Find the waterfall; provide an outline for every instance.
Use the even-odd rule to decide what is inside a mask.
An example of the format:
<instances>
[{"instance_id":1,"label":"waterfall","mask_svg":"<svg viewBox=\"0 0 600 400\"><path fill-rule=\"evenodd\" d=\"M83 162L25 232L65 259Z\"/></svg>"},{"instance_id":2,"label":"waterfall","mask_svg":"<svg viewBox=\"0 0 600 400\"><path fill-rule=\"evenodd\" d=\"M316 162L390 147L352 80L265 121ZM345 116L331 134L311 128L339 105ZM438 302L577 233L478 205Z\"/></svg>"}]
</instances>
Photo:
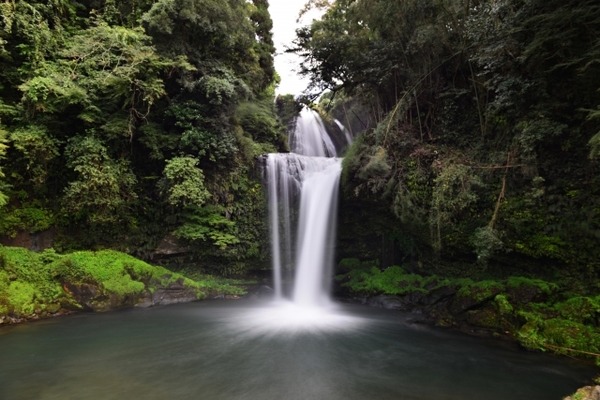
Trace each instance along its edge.
<instances>
[{"instance_id":1,"label":"waterfall","mask_svg":"<svg viewBox=\"0 0 600 400\"><path fill-rule=\"evenodd\" d=\"M318 113L310 109L303 109L297 119L296 125L294 130L290 136L290 148L293 153L309 156L326 157L333 157L337 155L335 147L325 128L325 127Z\"/></svg>"},{"instance_id":2,"label":"waterfall","mask_svg":"<svg viewBox=\"0 0 600 400\"><path fill-rule=\"evenodd\" d=\"M316 307L328 304L331 283L330 279L332 271L339 179L341 171L341 159L335 158L336 150L318 114L311 110L305 110L300 113L294 132L290 135L290 146L293 152L288 154L283 153L269 154L267 158L266 169L268 192L273 275L276 299L280 300L286 297L283 288L283 271L295 268L295 278L292 292L289 296L295 305Z\"/></svg>"},{"instance_id":3,"label":"waterfall","mask_svg":"<svg viewBox=\"0 0 600 400\"><path fill-rule=\"evenodd\" d=\"M347 142L348 147L349 146L352 144L353 140L353 139L350 133L346 128L339 120L335 119L334 121L335 123L340 129L343 132Z\"/></svg>"}]
</instances>

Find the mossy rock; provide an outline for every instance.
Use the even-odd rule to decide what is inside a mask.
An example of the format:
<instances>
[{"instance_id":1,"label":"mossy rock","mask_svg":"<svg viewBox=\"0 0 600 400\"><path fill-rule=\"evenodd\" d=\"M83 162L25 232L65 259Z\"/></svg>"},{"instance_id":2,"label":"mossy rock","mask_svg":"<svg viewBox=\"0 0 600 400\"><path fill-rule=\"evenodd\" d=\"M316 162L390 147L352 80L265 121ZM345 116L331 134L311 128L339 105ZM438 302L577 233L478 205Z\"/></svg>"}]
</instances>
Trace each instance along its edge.
<instances>
[{"instance_id":1,"label":"mossy rock","mask_svg":"<svg viewBox=\"0 0 600 400\"><path fill-rule=\"evenodd\" d=\"M600 332L598 329L575 322L559 318L552 318L545 321L542 315L535 313L529 313L521 312L527 319L527 323L520 328L516 336L518 340L523 346L533 349L549 350L555 353L589 357L595 354L600 354Z\"/></svg>"},{"instance_id":2,"label":"mossy rock","mask_svg":"<svg viewBox=\"0 0 600 400\"><path fill-rule=\"evenodd\" d=\"M542 332L547 346L556 346L565 348L565 350L555 349L559 352L569 353L568 349L590 352L596 354L600 353L600 333L597 329L575 322L557 318L545 321Z\"/></svg>"},{"instance_id":3,"label":"mossy rock","mask_svg":"<svg viewBox=\"0 0 600 400\"><path fill-rule=\"evenodd\" d=\"M515 303L524 304L534 302L541 302L546 301L551 294L555 292L558 288L556 284L537 279L531 279L523 277L510 277L507 281L507 293L510 298L511 302Z\"/></svg>"},{"instance_id":4,"label":"mossy rock","mask_svg":"<svg viewBox=\"0 0 600 400\"><path fill-rule=\"evenodd\" d=\"M189 279L161 267L153 266L126 254L108 250L96 252L84 251L61 255L51 249L40 253L35 253L26 249L0 246L0 316L8 316L15 320L25 320L54 315L62 311L105 311L136 306L139 302L146 305L165 304L197 300L205 297L206 285ZM160 295L153 294L160 290Z\"/></svg>"},{"instance_id":5,"label":"mossy rock","mask_svg":"<svg viewBox=\"0 0 600 400\"><path fill-rule=\"evenodd\" d=\"M507 331L514 331L519 324L511 306L503 301L504 295L496 295L494 301L486 303L486 305L479 309L466 311L466 319L469 324L474 326L506 332Z\"/></svg>"},{"instance_id":6,"label":"mossy rock","mask_svg":"<svg viewBox=\"0 0 600 400\"><path fill-rule=\"evenodd\" d=\"M481 309L467 311L467 317L466 319L469 324L479 327L494 329L499 329L501 319L499 313L492 306Z\"/></svg>"},{"instance_id":7,"label":"mossy rock","mask_svg":"<svg viewBox=\"0 0 600 400\"><path fill-rule=\"evenodd\" d=\"M563 302L554 305L554 308L562 318L575 322L597 326L600 318L600 296L598 296L593 298L580 296L571 298Z\"/></svg>"},{"instance_id":8,"label":"mossy rock","mask_svg":"<svg viewBox=\"0 0 600 400\"><path fill-rule=\"evenodd\" d=\"M474 283L463 286L456 294L451 303L450 309L453 314L458 314L480 305L492 299L497 295L503 292L505 288L503 284L496 281L488 280Z\"/></svg>"}]
</instances>

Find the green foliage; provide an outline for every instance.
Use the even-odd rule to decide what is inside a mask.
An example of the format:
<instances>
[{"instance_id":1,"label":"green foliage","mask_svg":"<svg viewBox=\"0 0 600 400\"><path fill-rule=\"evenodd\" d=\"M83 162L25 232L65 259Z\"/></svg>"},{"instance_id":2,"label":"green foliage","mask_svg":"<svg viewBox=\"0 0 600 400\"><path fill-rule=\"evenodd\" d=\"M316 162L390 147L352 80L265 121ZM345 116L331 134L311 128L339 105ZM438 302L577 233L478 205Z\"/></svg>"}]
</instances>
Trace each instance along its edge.
<instances>
[{"instance_id":1,"label":"green foliage","mask_svg":"<svg viewBox=\"0 0 600 400\"><path fill-rule=\"evenodd\" d=\"M287 94L283 95L278 95L275 101L275 105L277 110L277 114L281 120L283 124L288 130L292 128L294 123L296 119L299 115L302 109L302 105L298 102L297 102L292 94Z\"/></svg>"},{"instance_id":2,"label":"green foliage","mask_svg":"<svg viewBox=\"0 0 600 400\"><path fill-rule=\"evenodd\" d=\"M1 247L0 252L0 311L4 310L4 316L8 313L23 314L32 314L36 308L43 309L52 303L60 303L63 299L63 292L58 281L54 280L55 274L47 262L43 261L39 255L22 248Z\"/></svg>"},{"instance_id":3,"label":"green foliage","mask_svg":"<svg viewBox=\"0 0 600 400\"><path fill-rule=\"evenodd\" d=\"M138 197L134 191L136 179L125 160L115 161L109 156L108 151L101 141L92 136L80 137L71 138L65 151L68 161L67 165L77 173L78 179L69 183L65 190L64 201L65 210L73 214L77 218L84 218L91 223L103 224L117 222L120 213L124 212L127 206Z\"/></svg>"},{"instance_id":4,"label":"green foliage","mask_svg":"<svg viewBox=\"0 0 600 400\"><path fill-rule=\"evenodd\" d=\"M354 99L362 104L369 129L353 144L343 164L343 200L356 206L377 204L400 219L400 229L413 237L423 260L474 261L474 252L483 266L500 269L509 252L520 259L518 268L526 269L525 264L546 264L549 271L598 269L598 247L593 245L600 233L597 199L600 185L588 156L590 147L595 156L598 129L597 107L600 102L600 86L598 38L600 31L600 11L596 5L585 1L502 0L473 3L447 2L339 0L319 3L325 12L321 19L298 31L292 50L305 58L300 71L310 78L315 94L329 88L337 96Z\"/></svg>"},{"instance_id":5,"label":"green foliage","mask_svg":"<svg viewBox=\"0 0 600 400\"><path fill-rule=\"evenodd\" d=\"M166 286L182 277L174 274L162 267L155 267L126 254L109 250L95 252L75 252L62 257L51 265L61 281L73 283L89 283L98 284L107 291L116 293L122 296L127 295L140 295L146 288L144 282L155 282ZM200 287L195 282L183 279L185 284L192 287Z\"/></svg>"},{"instance_id":6,"label":"green foliage","mask_svg":"<svg viewBox=\"0 0 600 400\"><path fill-rule=\"evenodd\" d=\"M392 266L382 271L377 267L354 269L345 275L337 277L338 280L347 279L341 286L349 288L352 292L371 295L385 293L383 294L399 295L414 292L426 292L421 286L424 279L419 275L415 275L407 274L405 270L398 266Z\"/></svg>"},{"instance_id":7,"label":"green foliage","mask_svg":"<svg viewBox=\"0 0 600 400\"><path fill-rule=\"evenodd\" d=\"M471 243L475 250L479 262L485 263L493 256L495 252L503 248L503 243L499 232L488 225L488 226L476 229L472 238L471 239Z\"/></svg>"},{"instance_id":8,"label":"green foliage","mask_svg":"<svg viewBox=\"0 0 600 400\"><path fill-rule=\"evenodd\" d=\"M181 150L189 152L196 155L201 158L207 158L213 163L225 160L238 150L235 144L235 139L231 133L216 126L215 121L205 116L206 112L206 108L194 101L189 101L182 103L173 103L166 114L172 116L176 119L175 125L182 130L179 146Z\"/></svg>"},{"instance_id":9,"label":"green foliage","mask_svg":"<svg viewBox=\"0 0 600 400\"><path fill-rule=\"evenodd\" d=\"M195 269L183 269L178 272L198 283L203 287L207 289L208 291L234 295L244 295L248 293L246 287L249 285L254 285L258 282L254 281L222 278L204 274Z\"/></svg>"},{"instance_id":10,"label":"green foliage","mask_svg":"<svg viewBox=\"0 0 600 400\"><path fill-rule=\"evenodd\" d=\"M10 283L5 293L6 296L9 300L14 312L18 314L32 314L34 311L34 306L35 290L33 286L26 282L21 282L15 281Z\"/></svg>"},{"instance_id":11,"label":"green foliage","mask_svg":"<svg viewBox=\"0 0 600 400\"><path fill-rule=\"evenodd\" d=\"M430 221L433 248L439 252L442 248L442 229L444 225L450 224L460 215L462 211L473 203L477 201L478 197L474 189L482 185L480 178L473 173L472 169L467 166L454 163L451 163L442 167L441 171L434 181L434 187L432 193Z\"/></svg>"},{"instance_id":12,"label":"green foliage","mask_svg":"<svg viewBox=\"0 0 600 400\"><path fill-rule=\"evenodd\" d=\"M94 26L79 32L66 40L65 47L60 51L58 60L41 63L35 77L23 83L20 87L26 101L36 110L43 110L47 112L58 112L73 104L79 104L84 107L78 118L86 122L102 121L107 116L102 113L112 109L103 107L109 101L129 110L130 126L139 117L147 115L150 106L158 99L166 94L163 82L159 74L169 68L181 68L188 71L193 68L182 58L171 60L160 57L148 43L150 39L141 28L131 29L119 26L110 26L102 21L95 21ZM121 135L132 136L131 126Z\"/></svg>"},{"instance_id":13,"label":"green foliage","mask_svg":"<svg viewBox=\"0 0 600 400\"><path fill-rule=\"evenodd\" d=\"M272 143L278 147L285 146L286 141L282 133L284 130L277 119L272 104L264 102L259 103L251 102L246 102L239 105L237 109L236 114L245 133L251 136L254 141Z\"/></svg>"},{"instance_id":14,"label":"green foliage","mask_svg":"<svg viewBox=\"0 0 600 400\"><path fill-rule=\"evenodd\" d=\"M49 136L46 128L42 126L33 126L15 129L10 135L10 140L13 147L20 152L24 160L23 163L27 174L34 185L41 185L46 181L48 173L48 163L53 159L59 155L57 140Z\"/></svg>"},{"instance_id":15,"label":"green foliage","mask_svg":"<svg viewBox=\"0 0 600 400\"><path fill-rule=\"evenodd\" d=\"M192 206L201 207L210 195L204 186L204 175L202 170L197 168L198 160L191 157L177 157L167 161L164 172L164 181L161 182L170 204L176 206Z\"/></svg>"},{"instance_id":16,"label":"green foliage","mask_svg":"<svg viewBox=\"0 0 600 400\"><path fill-rule=\"evenodd\" d=\"M174 232L176 237L184 239L191 242L198 240L207 241L208 239L221 250L225 250L229 246L240 242L233 234L235 231L235 223L222 215L223 209L208 206L203 208L193 210L183 215L186 222Z\"/></svg>"},{"instance_id":17,"label":"green foliage","mask_svg":"<svg viewBox=\"0 0 600 400\"><path fill-rule=\"evenodd\" d=\"M0 233L14 238L19 231L28 231L32 233L43 231L50 228L55 222L55 217L52 211L35 203L33 204L17 208L6 208L0 211Z\"/></svg>"}]
</instances>

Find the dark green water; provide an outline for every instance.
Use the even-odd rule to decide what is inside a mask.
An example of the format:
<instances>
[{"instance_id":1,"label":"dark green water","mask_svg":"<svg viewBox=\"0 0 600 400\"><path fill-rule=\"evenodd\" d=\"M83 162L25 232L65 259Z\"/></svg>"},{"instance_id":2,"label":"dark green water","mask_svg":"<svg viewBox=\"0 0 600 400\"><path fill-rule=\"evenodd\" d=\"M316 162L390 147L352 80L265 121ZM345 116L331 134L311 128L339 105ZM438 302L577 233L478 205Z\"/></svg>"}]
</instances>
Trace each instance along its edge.
<instances>
[{"instance_id":1,"label":"dark green water","mask_svg":"<svg viewBox=\"0 0 600 400\"><path fill-rule=\"evenodd\" d=\"M248 301L205 302L105 314L79 315L0 329L0 399L208 399L331 399L510 400L558 400L584 384L598 372L595 368L567 359L522 351L511 344L485 340L408 323L410 314L377 310L359 306L342 308L344 315L323 315L292 326L286 320L295 320L300 313L292 308L276 309Z\"/></svg>"}]
</instances>

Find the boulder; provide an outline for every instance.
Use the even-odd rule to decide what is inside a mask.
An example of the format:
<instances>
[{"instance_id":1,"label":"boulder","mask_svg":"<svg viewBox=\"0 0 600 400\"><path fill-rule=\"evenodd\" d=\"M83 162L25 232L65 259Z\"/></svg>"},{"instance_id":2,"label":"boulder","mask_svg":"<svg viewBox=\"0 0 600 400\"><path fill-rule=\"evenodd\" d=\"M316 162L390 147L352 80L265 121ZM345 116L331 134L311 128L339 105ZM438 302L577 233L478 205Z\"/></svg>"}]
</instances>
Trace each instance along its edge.
<instances>
[{"instance_id":1,"label":"boulder","mask_svg":"<svg viewBox=\"0 0 600 400\"><path fill-rule=\"evenodd\" d=\"M564 400L600 400L600 386L588 386L581 388L574 394L570 396L565 397Z\"/></svg>"}]
</instances>

